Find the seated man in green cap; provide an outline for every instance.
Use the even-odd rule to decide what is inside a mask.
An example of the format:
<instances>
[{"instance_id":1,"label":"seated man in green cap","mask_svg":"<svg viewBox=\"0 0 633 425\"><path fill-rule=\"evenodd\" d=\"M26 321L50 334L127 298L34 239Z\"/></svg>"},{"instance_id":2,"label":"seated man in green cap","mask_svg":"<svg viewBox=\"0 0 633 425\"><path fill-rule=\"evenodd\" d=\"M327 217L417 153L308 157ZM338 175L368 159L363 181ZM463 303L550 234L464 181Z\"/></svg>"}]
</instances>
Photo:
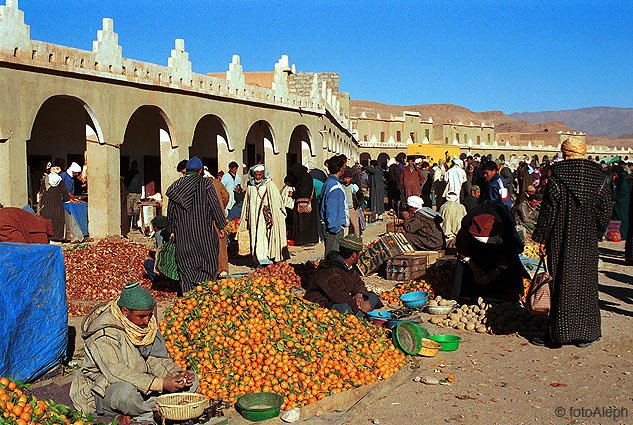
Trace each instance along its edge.
<instances>
[{"instance_id":1,"label":"seated man in green cap","mask_svg":"<svg viewBox=\"0 0 633 425\"><path fill-rule=\"evenodd\" d=\"M198 377L192 372L183 370L170 359L154 313L155 302L150 293L137 282L127 284L118 299L107 304L95 307L86 317L81 325L82 336L85 346L85 356L82 367L74 375L70 390L70 396L75 407L85 414L93 414L113 417L119 414L119 424L128 424L132 421L153 421L153 409L157 395L184 390L194 392L198 385Z\"/></svg>"},{"instance_id":2,"label":"seated man in green cap","mask_svg":"<svg viewBox=\"0 0 633 425\"><path fill-rule=\"evenodd\" d=\"M351 234L341 240L338 251L331 251L321 263L309 283L303 299L317 303L322 307L362 317L369 311L383 306L376 294L368 291L355 266L363 249L362 241L359 236Z\"/></svg>"}]
</instances>

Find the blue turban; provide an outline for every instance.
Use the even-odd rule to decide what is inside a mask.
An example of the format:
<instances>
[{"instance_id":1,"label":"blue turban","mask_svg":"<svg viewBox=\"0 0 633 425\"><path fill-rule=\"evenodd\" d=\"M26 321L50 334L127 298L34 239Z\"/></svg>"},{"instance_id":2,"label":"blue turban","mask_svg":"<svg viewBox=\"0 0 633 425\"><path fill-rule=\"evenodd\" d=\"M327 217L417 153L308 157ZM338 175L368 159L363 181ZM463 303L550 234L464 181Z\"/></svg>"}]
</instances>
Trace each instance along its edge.
<instances>
[{"instance_id":1,"label":"blue turban","mask_svg":"<svg viewBox=\"0 0 633 425\"><path fill-rule=\"evenodd\" d=\"M186 167L187 170L199 170L203 169L203 165L201 160L197 157L193 157L188 160Z\"/></svg>"}]
</instances>

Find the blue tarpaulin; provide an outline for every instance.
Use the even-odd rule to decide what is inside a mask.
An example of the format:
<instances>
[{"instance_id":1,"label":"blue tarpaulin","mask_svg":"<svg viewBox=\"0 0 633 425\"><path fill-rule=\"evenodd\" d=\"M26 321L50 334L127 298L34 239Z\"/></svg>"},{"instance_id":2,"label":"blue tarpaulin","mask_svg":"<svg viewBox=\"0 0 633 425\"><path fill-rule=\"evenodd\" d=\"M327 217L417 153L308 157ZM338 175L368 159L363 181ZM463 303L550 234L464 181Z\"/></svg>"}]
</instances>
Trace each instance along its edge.
<instances>
[{"instance_id":1,"label":"blue tarpaulin","mask_svg":"<svg viewBox=\"0 0 633 425\"><path fill-rule=\"evenodd\" d=\"M68 202L64 203L64 207L73 217L77 223L78 227L82 232L84 237L89 236L88 225L88 206L86 202Z\"/></svg>"},{"instance_id":2,"label":"blue tarpaulin","mask_svg":"<svg viewBox=\"0 0 633 425\"><path fill-rule=\"evenodd\" d=\"M13 243L1 242L0 250L0 317L0 376L9 377L27 382L35 379L59 363L66 351L68 334L68 315L65 284L65 269L61 247L52 245Z\"/></svg>"}]
</instances>

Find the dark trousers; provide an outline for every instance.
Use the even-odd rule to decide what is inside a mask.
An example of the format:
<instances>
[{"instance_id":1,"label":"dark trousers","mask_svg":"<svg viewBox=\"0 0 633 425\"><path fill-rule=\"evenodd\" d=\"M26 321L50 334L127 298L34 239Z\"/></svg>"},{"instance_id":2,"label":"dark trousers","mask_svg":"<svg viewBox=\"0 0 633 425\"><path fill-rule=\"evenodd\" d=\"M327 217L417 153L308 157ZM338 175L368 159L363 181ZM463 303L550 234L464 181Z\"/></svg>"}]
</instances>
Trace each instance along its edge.
<instances>
[{"instance_id":1,"label":"dark trousers","mask_svg":"<svg viewBox=\"0 0 633 425\"><path fill-rule=\"evenodd\" d=\"M339 304L333 304L331 309L339 312L340 313L346 313L352 315L354 314L352 309L349 305L345 303ZM375 293L371 292L369 294L368 300L370 304L373 310L379 302L379 297ZM360 310L356 313L356 317L365 317L365 313Z\"/></svg>"},{"instance_id":2,"label":"dark trousers","mask_svg":"<svg viewBox=\"0 0 633 425\"><path fill-rule=\"evenodd\" d=\"M335 234L329 232L322 222L322 228L325 247L325 252L324 257L331 251L339 251L339 242L343 239L344 235L344 228L339 232Z\"/></svg>"},{"instance_id":3,"label":"dark trousers","mask_svg":"<svg viewBox=\"0 0 633 425\"><path fill-rule=\"evenodd\" d=\"M157 275L154 271L155 260L151 259L149 259L144 262L144 267L151 281L154 281Z\"/></svg>"}]
</instances>

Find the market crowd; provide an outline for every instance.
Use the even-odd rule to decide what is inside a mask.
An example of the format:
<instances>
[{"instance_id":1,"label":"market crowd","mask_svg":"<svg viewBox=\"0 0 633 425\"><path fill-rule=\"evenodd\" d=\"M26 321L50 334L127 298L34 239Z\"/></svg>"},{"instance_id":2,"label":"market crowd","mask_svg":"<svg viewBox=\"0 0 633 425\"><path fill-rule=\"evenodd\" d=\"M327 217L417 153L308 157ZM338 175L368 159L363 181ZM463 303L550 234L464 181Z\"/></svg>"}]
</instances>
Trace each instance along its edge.
<instances>
[{"instance_id":1,"label":"market crowd","mask_svg":"<svg viewBox=\"0 0 633 425\"><path fill-rule=\"evenodd\" d=\"M165 216L156 216L152 221L157 255L144 263L151 280L168 279L177 282L183 295L192 290L197 283L228 275L229 222L240 223L233 233L241 255L249 257L257 268L289 259L288 246L312 246L324 241L324 257L305 288L304 298L326 308L361 317L382 305L378 296L366 287L356 267L364 247L362 236L368 215L386 218L385 210L415 250L454 251L463 275L457 288L459 297L484 297L516 303L522 298L525 273L520 256L529 237L537 243L551 276L549 322L547 334L530 342L555 348L569 343L584 348L601 338L600 309L598 301L598 241L626 239L625 263L633 264L630 223L633 182L633 163L621 158L586 158L586 145L580 140L568 139L554 158L479 155L444 158L432 163L426 157L399 154L383 168L374 159L364 166L339 154L326 159L322 167L292 164L280 189L270 177L265 163L248 168L230 161L225 172L213 177L197 156L181 162L177 168L182 175L164 193L170 199ZM76 372L69 392L75 406L83 412L118 417L121 424L152 419L156 395L197 389L198 376L177 366L169 357L155 317L156 304L150 293L138 283L128 283L116 300L94 308L81 325L86 354L81 369ZM38 209L0 207L0 241L43 243L64 238L63 204L74 198L75 180L83 170L74 162L65 172L51 164L44 165L38 188ZM138 166L134 161L122 182L126 188L126 217L134 221L141 193Z\"/></svg>"}]
</instances>

